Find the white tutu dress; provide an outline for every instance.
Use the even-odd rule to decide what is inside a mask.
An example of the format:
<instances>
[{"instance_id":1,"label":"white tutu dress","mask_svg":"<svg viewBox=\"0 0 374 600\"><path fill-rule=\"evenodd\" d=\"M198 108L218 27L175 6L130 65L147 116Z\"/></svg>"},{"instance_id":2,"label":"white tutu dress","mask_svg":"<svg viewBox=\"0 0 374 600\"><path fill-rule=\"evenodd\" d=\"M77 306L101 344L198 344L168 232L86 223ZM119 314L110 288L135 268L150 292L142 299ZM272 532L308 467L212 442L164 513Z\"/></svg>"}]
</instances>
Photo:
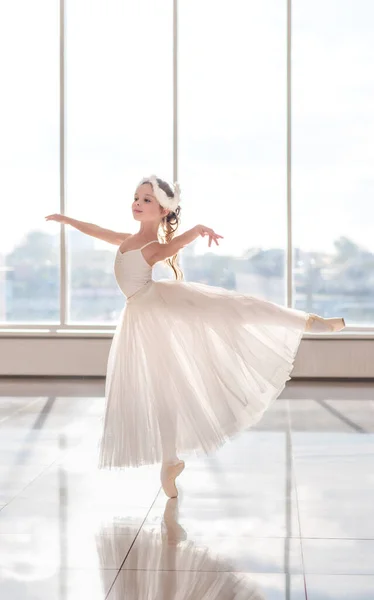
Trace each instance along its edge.
<instances>
[{"instance_id":1,"label":"white tutu dress","mask_svg":"<svg viewBox=\"0 0 374 600\"><path fill-rule=\"evenodd\" d=\"M151 268L142 253L143 248L123 252L117 251L114 266L116 280L127 300L120 317L109 352L105 390L106 405L103 420L103 431L99 446L99 468L117 468L161 462L165 457L165 444L171 442L179 453L193 452L197 454L211 452L237 433L255 424L284 388L288 380L309 314L303 311L288 308L239 292L199 283L174 280L153 281Z\"/></svg>"}]
</instances>

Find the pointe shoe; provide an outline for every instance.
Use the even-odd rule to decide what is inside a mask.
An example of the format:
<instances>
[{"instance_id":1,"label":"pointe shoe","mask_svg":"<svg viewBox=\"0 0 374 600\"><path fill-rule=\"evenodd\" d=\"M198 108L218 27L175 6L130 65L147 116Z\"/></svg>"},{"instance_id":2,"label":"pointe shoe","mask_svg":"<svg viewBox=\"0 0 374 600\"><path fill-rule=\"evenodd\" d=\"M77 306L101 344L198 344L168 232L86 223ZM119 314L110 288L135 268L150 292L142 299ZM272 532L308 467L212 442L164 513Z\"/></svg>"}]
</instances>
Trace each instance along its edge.
<instances>
[{"instance_id":1,"label":"pointe shoe","mask_svg":"<svg viewBox=\"0 0 374 600\"><path fill-rule=\"evenodd\" d=\"M308 331L317 333L330 332L337 332L345 328L345 322L344 318L324 318L314 314L310 314L307 323L305 331Z\"/></svg>"},{"instance_id":2,"label":"pointe shoe","mask_svg":"<svg viewBox=\"0 0 374 600\"><path fill-rule=\"evenodd\" d=\"M161 471L161 483L164 491L166 495L170 498L174 498L178 496L178 491L175 484L175 480L178 475L184 470L185 464L183 460L180 460L177 464L173 465L163 465Z\"/></svg>"}]
</instances>

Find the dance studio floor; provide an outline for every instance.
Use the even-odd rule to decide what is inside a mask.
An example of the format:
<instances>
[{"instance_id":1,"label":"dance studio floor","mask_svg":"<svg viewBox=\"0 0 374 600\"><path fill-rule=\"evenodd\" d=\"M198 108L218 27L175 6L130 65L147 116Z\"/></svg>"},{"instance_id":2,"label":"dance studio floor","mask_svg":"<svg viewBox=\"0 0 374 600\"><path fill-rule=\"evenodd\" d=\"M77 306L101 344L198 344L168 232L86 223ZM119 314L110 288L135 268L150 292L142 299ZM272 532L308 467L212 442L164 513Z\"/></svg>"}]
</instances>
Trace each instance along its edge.
<instances>
[{"instance_id":1,"label":"dance studio floor","mask_svg":"<svg viewBox=\"0 0 374 600\"><path fill-rule=\"evenodd\" d=\"M255 429L243 433L211 456L202 459L185 455L186 469L179 479L180 498L168 500L159 486L159 465L115 472L96 470L100 423L104 408L104 381L80 380L0 382L0 599L5 600L201 600L374 600L374 384L365 383L322 383L292 382Z\"/></svg>"}]
</instances>

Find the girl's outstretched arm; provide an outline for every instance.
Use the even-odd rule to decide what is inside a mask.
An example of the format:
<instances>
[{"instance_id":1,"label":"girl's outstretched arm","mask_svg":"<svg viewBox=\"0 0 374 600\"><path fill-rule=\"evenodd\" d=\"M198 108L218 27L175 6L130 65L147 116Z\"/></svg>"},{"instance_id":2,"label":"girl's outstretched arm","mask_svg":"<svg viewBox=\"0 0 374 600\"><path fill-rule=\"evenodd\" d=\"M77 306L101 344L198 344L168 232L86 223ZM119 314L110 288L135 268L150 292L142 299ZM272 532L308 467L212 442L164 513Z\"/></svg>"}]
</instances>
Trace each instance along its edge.
<instances>
[{"instance_id":1,"label":"girl's outstretched arm","mask_svg":"<svg viewBox=\"0 0 374 600\"><path fill-rule=\"evenodd\" d=\"M160 261L173 256L179 252L184 247L193 241L200 235L203 237L208 236L209 238L208 246L210 247L213 240L219 246L218 239L224 237L214 232L212 229L200 224L173 238L168 244L160 244L156 252L155 261Z\"/></svg>"},{"instance_id":2,"label":"girl's outstretched arm","mask_svg":"<svg viewBox=\"0 0 374 600\"><path fill-rule=\"evenodd\" d=\"M125 239L131 235L130 233L123 233L110 230L88 222L80 221L61 214L53 214L45 217L46 220L53 220L64 224L68 224L72 226L85 234L89 235L115 245L120 245Z\"/></svg>"}]
</instances>

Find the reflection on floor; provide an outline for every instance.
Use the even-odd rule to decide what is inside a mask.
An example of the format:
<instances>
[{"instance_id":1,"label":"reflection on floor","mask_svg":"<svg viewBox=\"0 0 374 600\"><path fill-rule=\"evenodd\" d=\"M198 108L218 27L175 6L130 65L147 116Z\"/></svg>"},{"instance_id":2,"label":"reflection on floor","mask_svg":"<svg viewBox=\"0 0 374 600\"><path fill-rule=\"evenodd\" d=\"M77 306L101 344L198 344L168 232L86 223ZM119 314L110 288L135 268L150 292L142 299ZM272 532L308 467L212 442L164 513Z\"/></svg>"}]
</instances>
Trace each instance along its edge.
<instances>
[{"instance_id":1,"label":"reflection on floor","mask_svg":"<svg viewBox=\"0 0 374 600\"><path fill-rule=\"evenodd\" d=\"M256 428L244 433L210 457L183 456L187 467L179 479L179 499L168 500L159 487L159 465L113 473L96 470L97 451L104 405L104 381L0 381L0 597L5 600L150 600L223 600L230 599L248 600L372 600L374 596L374 384L292 382Z\"/></svg>"}]
</instances>

